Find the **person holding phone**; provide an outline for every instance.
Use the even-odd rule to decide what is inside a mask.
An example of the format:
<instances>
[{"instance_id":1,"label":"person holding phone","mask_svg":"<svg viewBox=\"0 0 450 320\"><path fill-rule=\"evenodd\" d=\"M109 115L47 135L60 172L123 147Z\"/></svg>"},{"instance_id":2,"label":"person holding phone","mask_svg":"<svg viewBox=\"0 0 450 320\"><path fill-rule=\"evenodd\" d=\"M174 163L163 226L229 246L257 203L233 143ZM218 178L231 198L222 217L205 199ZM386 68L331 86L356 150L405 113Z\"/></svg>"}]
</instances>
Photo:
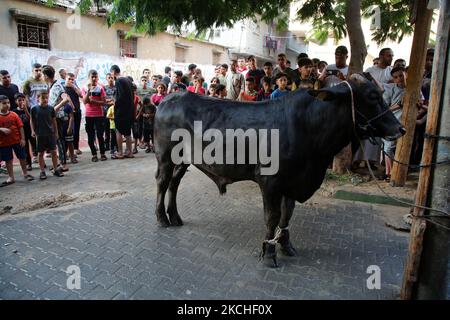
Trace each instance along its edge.
<instances>
[{"instance_id":1,"label":"person holding phone","mask_svg":"<svg viewBox=\"0 0 450 320\"><path fill-rule=\"evenodd\" d=\"M327 65L324 69L319 78L324 88L325 87L331 87L336 85L345 80L348 73L348 67L347 63L348 55L348 49L344 46L338 46L335 50L335 64Z\"/></svg>"},{"instance_id":2,"label":"person holding phone","mask_svg":"<svg viewBox=\"0 0 450 320\"><path fill-rule=\"evenodd\" d=\"M90 70L88 75L89 81L87 88L82 88L83 102L85 105L85 118L86 122L85 127L88 138L88 142L92 155L92 162L98 162L97 152L95 144L95 139L97 135L99 150L100 148L101 161L106 161L104 139L104 119L105 119L103 107L106 103L106 93L104 87L98 84L98 72L95 70Z\"/></svg>"}]
</instances>

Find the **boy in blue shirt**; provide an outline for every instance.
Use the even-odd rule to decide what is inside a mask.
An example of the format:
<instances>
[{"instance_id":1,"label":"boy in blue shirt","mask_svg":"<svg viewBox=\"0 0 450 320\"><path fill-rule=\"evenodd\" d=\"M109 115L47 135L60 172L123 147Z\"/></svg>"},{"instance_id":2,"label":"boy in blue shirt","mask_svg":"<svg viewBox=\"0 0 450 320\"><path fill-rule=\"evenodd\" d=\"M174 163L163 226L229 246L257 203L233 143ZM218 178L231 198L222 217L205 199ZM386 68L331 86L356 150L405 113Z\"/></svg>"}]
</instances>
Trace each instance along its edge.
<instances>
[{"instance_id":1,"label":"boy in blue shirt","mask_svg":"<svg viewBox=\"0 0 450 320\"><path fill-rule=\"evenodd\" d=\"M270 98L271 100L274 99L285 96L286 95L290 92L287 90L288 78L287 74L283 73L278 73L276 77L276 83L278 87L271 95Z\"/></svg>"}]
</instances>

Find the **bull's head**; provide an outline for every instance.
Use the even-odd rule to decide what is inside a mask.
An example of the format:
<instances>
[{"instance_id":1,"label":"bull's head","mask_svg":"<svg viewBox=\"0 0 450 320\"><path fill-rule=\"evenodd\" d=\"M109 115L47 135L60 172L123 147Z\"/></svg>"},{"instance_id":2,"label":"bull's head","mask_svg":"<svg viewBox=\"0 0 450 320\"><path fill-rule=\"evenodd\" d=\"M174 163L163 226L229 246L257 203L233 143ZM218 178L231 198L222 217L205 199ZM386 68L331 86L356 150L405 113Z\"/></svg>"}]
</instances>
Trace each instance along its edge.
<instances>
[{"instance_id":1,"label":"bull's head","mask_svg":"<svg viewBox=\"0 0 450 320\"><path fill-rule=\"evenodd\" d=\"M315 94L319 99L328 100L328 97L340 98L345 99L346 103L351 104L351 95L353 95L355 112L356 128L358 134L361 138L378 137L384 138L388 140L394 140L405 134L406 130L389 109L383 99L381 91L377 84L371 81L363 75L359 74L353 74L348 81L352 89L351 91L347 84L343 83L333 87L319 90Z\"/></svg>"}]
</instances>

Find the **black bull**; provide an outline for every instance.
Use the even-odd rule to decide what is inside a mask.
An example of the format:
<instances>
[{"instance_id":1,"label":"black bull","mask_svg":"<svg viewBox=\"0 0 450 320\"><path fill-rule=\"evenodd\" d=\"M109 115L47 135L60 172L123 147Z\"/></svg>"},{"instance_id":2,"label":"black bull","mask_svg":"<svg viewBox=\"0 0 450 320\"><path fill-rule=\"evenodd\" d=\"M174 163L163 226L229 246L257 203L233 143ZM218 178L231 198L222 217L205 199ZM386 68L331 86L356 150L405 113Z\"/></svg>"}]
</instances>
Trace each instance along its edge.
<instances>
[{"instance_id":1,"label":"black bull","mask_svg":"<svg viewBox=\"0 0 450 320\"><path fill-rule=\"evenodd\" d=\"M267 230L263 247L263 256L276 264L276 243L280 243L283 254L295 255L295 251L289 239L288 225L291 218L296 201L303 202L309 199L320 186L324 178L326 171L334 156L344 147L356 139L352 114L352 95L354 100L354 108L356 123L356 133L360 138L369 135L391 139L399 138L405 130L387 108L377 87L361 76L355 75L347 82L331 88L315 91L299 90L279 99L255 103L246 103L210 98L190 93L174 94L166 98L160 105L155 118L154 138L158 166L156 175L157 185L157 195L156 214L159 226L179 226L183 224L177 210L176 197L179 184L190 163L175 164L171 156L172 150L180 141L172 141L171 137L174 130L182 128L194 136L194 121L202 121L202 131L211 128L218 129L225 134L226 129L269 129L279 129L279 170L273 175L262 175L260 170L268 165L259 163L233 164L211 164L191 162L215 182L221 193L225 192L227 184L245 180L252 180L259 185L263 198L265 222ZM164 200L167 190L169 198L166 216Z\"/></svg>"}]
</instances>

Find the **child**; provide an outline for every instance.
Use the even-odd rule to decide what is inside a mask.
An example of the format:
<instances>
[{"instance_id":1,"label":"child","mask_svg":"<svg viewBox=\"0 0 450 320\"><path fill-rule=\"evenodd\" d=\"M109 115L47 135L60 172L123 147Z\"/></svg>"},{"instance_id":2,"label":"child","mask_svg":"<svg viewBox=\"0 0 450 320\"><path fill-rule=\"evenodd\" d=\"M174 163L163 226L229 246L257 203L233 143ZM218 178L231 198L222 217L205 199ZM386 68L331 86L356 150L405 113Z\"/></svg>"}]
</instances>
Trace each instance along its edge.
<instances>
[{"instance_id":1,"label":"child","mask_svg":"<svg viewBox=\"0 0 450 320\"><path fill-rule=\"evenodd\" d=\"M169 94L172 93L180 92L180 87L176 84L172 84L170 87Z\"/></svg>"},{"instance_id":2,"label":"child","mask_svg":"<svg viewBox=\"0 0 450 320\"><path fill-rule=\"evenodd\" d=\"M292 91L293 91L299 88L314 89L314 85L315 83L312 77L313 63L309 58L300 58L298 61L298 68L297 72L298 74L298 78L293 82L292 87Z\"/></svg>"},{"instance_id":3,"label":"child","mask_svg":"<svg viewBox=\"0 0 450 320\"><path fill-rule=\"evenodd\" d=\"M35 139L31 137L30 116L29 110L27 106L26 96L21 93L16 93L14 97L17 107L14 111L18 115L22 122L25 135L25 139L26 143L24 148L26 153L27 170L30 171L32 170L32 160L30 151L30 147L33 146L35 150Z\"/></svg>"},{"instance_id":4,"label":"child","mask_svg":"<svg viewBox=\"0 0 450 320\"><path fill-rule=\"evenodd\" d=\"M187 90L194 93L202 94L203 95L207 93L203 87L204 78L198 76L194 76L193 79L193 85L187 87Z\"/></svg>"},{"instance_id":5,"label":"child","mask_svg":"<svg viewBox=\"0 0 450 320\"><path fill-rule=\"evenodd\" d=\"M78 163L75 155L73 141L74 143L74 136L73 132L74 124L74 107L71 102L66 104L64 108L64 118L62 118L62 135L65 142L65 147L64 152L66 155L68 150L70 158L72 164Z\"/></svg>"},{"instance_id":6,"label":"child","mask_svg":"<svg viewBox=\"0 0 450 320\"><path fill-rule=\"evenodd\" d=\"M396 118L400 121L402 113L402 102L406 86L405 72L405 68L401 67L396 67L391 70L391 76L393 77L394 85L390 84L385 86L385 90L383 94L383 98L386 103ZM390 178L392 166L392 162L391 158L394 158L395 155L396 141L389 141L383 139L384 145L383 150L385 154L385 174L380 177L380 180L390 181Z\"/></svg>"},{"instance_id":7,"label":"child","mask_svg":"<svg viewBox=\"0 0 450 320\"><path fill-rule=\"evenodd\" d=\"M222 84L218 84L216 88L216 94L218 98L222 99L226 99L227 95L227 93L226 86Z\"/></svg>"},{"instance_id":8,"label":"child","mask_svg":"<svg viewBox=\"0 0 450 320\"><path fill-rule=\"evenodd\" d=\"M58 132L56 120L56 114L54 108L48 105L49 95L46 91L38 92L38 98L39 104L35 106L31 109L31 124L32 136L36 138L38 155L40 168L41 169L40 178L42 180L46 179L44 155L46 151L50 152L53 166L54 169L53 174L58 177L63 177L64 175L61 168L56 165L58 160L56 142L58 138Z\"/></svg>"},{"instance_id":9,"label":"child","mask_svg":"<svg viewBox=\"0 0 450 320\"><path fill-rule=\"evenodd\" d=\"M240 93L238 100L243 101L255 101L257 100L258 92L254 89L255 87L255 78L251 76L250 76L246 78L246 87L245 85L246 90Z\"/></svg>"},{"instance_id":10,"label":"child","mask_svg":"<svg viewBox=\"0 0 450 320\"><path fill-rule=\"evenodd\" d=\"M140 99L138 95L137 94L137 86L133 84L134 98L134 104L135 118L132 131L134 142L134 147L132 153L134 154L138 153L138 151L137 147L142 135L142 132L138 129L140 129L139 122L140 124L141 112L142 104Z\"/></svg>"},{"instance_id":11,"label":"child","mask_svg":"<svg viewBox=\"0 0 450 320\"><path fill-rule=\"evenodd\" d=\"M72 157L71 155L71 163L77 163L76 154L83 154L79 148L79 141L80 135L81 117L82 117L80 105L80 98L82 98L82 93L80 89L76 86L75 81L75 75L72 73L68 73L65 84L65 88L66 92L69 96L72 103L73 109L73 140L72 144L75 151L75 155Z\"/></svg>"},{"instance_id":12,"label":"child","mask_svg":"<svg viewBox=\"0 0 450 320\"><path fill-rule=\"evenodd\" d=\"M262 80L262 88L259 92L258 94L257 101L260 101L269 100L271 95L273 91L271 88L272 84L272 79L269 77L265 76Z\"/></svg>"},{"instance_id":13,"label":"child","mask_svg":"<svg viewBox=\"0 0 450 320\"><path fill-rule=\"evenodd\" d=\"M154 152L153 139L153 133L154 119L156 111L156 106L152 104L150 99L151 98L145 97L143 101L143 114L142 114L144 121L143 127L144 131L143 136L144 134L144 140L147 145L146 153ZM151 138L151 143L150 141Z\"/></svg>"},{"instance_id":14,"label":"child","mask_svg":"<svg viewBox=\"0 0 450 320\"><path fill-rule=\"evenodd\" d=\"M166 90L167 88L165 84L161 82L159 84L158 82L156 89L157 89L157 93L153 94L150 99L151 99L151 103L152 103L156 106L158 106L162 100L163 100L166 95ZM175 85L174 86L173 84L172 89L178 88L178 86L174 87Z\"/></svg>"},{"instance_id":15,"label":"child","mask_svg":"<svg viewBox=\"0 0 450 320\"><path fill-rule=\"evenodd\" d=\"M114 155L117 150L117 144L115 128L114 113L114 105L111 105L108 110L107 113L107 118L108 118L110 122L110 126L109 124L111 138L110 143L111 143L110 148L110 154L113 155ZM111 156L112 159L115 159L115 157Z\"/></svg>"},{"instance_id":16,"label":"child","mask_svg":"<svg viewBox=\"0 0 450 320\"><path fill-rule=\"evenodd\" d=\"M275 99L279 97L282 97L288 94L289 91L287 90L288 78L287 74L281 72L277 74L276 79L276 83L278 87L271 95L270 98L271 100Z\"/></svg>"},{"instance_id":17,"label":"child","mask_svg":"<svg viewBox=\"0 0 450 320\"><path fill-rule=\"evenodd\" d=\"M26 155L24 148L26 141L22 122L17 114L9 111L10 107L10 102L8 97L0 94L0 162L5 160L7 170L9 177L8 179L0 184L0 187L6 186L14 183L15 181L13 169L13 149L17 158L19 159L23 175L26 180L31 181L35 178L28 174L27 170Z\"/></svg>"},{"instance_id":18,"label":"child","mask_svg":"<svg viewBox=\"0 0 450 320\"><path fill-rule=\"evenodd\" d=\"M208 96L213 97L217 97L217 96L216 92L217 88L218 85L213 83L214 84L211 84L208 90Z\"/></svg>"}]
</instances>

